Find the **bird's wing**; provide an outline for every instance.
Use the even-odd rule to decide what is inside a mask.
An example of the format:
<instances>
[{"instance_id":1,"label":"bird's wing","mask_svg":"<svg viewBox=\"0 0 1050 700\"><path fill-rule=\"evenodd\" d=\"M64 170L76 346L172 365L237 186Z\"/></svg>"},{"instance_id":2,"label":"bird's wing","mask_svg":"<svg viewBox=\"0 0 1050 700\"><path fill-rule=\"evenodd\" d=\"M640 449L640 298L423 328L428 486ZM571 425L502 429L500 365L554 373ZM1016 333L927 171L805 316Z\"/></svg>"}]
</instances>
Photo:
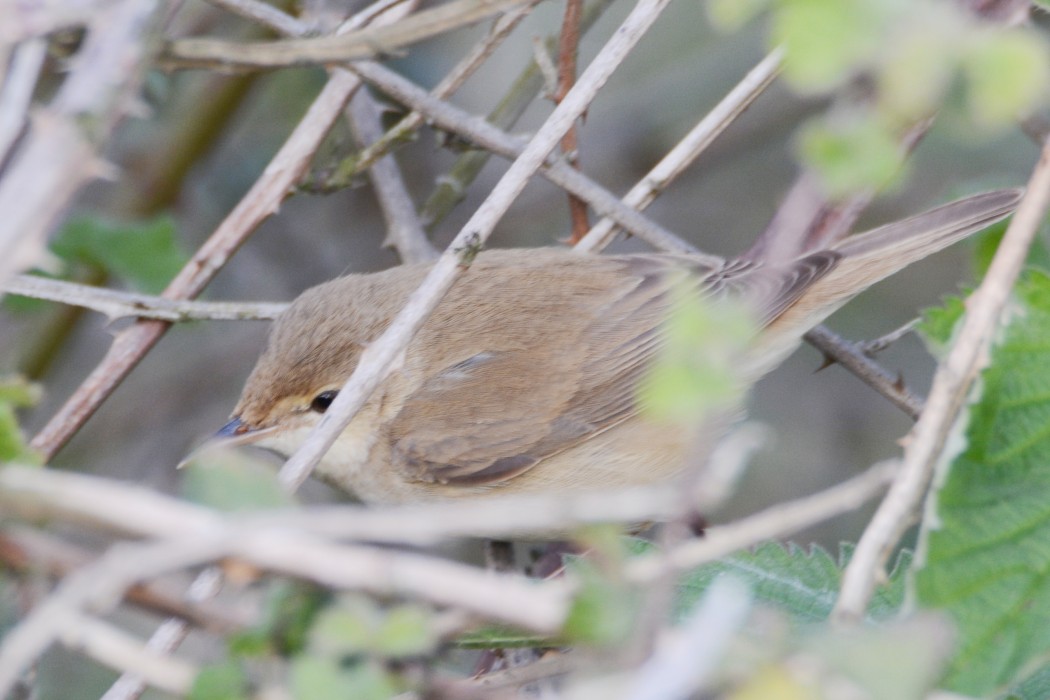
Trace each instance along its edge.
<instances>
[{"instance_id":1,"label":"bird's wing","mask_svg":"<svg viewBox=\"0 0 1050 700\"><path fill-rule=\"evenodd\" d=\"M553 305L543 277L559 270L534 270L522 277L505 275L504 284L479 296L495 302L494 309L518 308L519 314L511 319L486 315L486 304L454 319L437 319L436 329L424 329L417 341L431 348L442 344L441 329L454 323L461 338L473 334L476 341L466 356L446 357L445 364L419 373L429 378L411 391L394 419L386 423L384 439L389 440L394 465L410 479L451 484L475 485L508 480L542 461L638 414L637 386L663 342L662 330L671 302L672 270L685 270L699 293L715 296L732 295L754 300L763 323L776 316L837 261L837 254L810 256L782 269L762 269L757 265L731 263L716 271L686 257L662 255L609 256L603 259L603 268L576 285L558 284L559 297ZM515 299L505 306L491 296L506 295ZM557 315L569 316L566 323L555 323ZM471 289L459 288L459 293L475 294ZM541 318L544 331L536 329Z\"/></svg>"}]
</instances>

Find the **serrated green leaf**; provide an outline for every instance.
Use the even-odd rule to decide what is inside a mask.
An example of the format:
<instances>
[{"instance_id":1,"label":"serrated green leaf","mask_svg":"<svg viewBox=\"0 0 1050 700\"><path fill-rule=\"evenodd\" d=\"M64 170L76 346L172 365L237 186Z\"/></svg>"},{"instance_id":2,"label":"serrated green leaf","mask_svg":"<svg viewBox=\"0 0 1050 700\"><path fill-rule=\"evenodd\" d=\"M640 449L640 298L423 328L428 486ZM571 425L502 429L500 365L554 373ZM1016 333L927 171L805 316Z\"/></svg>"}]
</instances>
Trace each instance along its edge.
<instances>
[{"instance_id":1,"label":"serrated green leaf","mask_svg":"<svg viewBox=\"0 0 1050 700\"><path fill-rule=\"evenodd\" d=\"M280 484L272 466L234 449L210 449L191 458L183 468L182 493L189 500L226 511L243 511L292 507L297 502Z\"/></svg>"},{"instance_id":2,"label":"serrated green leaf","mask_svg":"<svg viewBox=\"0 0 1050 700\"><path fill-rule=\"evenodd\" d=\"M810 121L799 133L798 148L801 159L816 172L826 192L834 199L865 190L881 188L903 174L905 163L901 147L894 133L870 115L863 115L851 120L832 124L821 120Z\"/></svg>"},{"instance_id":3,"label":"serrated green leaf","mask_svg":"<svg viewBox=\"0 0 1050 700\"><path fill-rule=\"evenodd\" d=\"M247 678L241 666L233 661L221 664L213 665L203 667L196 678L188 696L188 700L247 700L250 696Z\"/></svg>"},{"instance_id":4,"label":"serrated green leaf","mask_svg":"<svg viewBox=\"0 0 1050 700\"><path fill-rule=\"evenodd\" d=\"M965 448L949 465L941 488L932 495L921 534L926 542L926 558L914 579L919 604L950 613L957 627L961 644L947 675L946 687L968 695L983 696L1012 686L1033 671L1032 662L1044 663L1050 652L1050 371L1050 277L1031 270L1017 288L1018 308L1011 313L1001 342L992 349L990 366L981 374L979 398L969 407L965 419Z\"/></svg>"},{"instance_id":5,"label":"serrated green leaf","mask_svg":"<svg viewBox=\"0 0 1050 700\"><path fill-rule=\"evenodd\" d=\"M964 56L964 67L970 112L977 123L989 127L1000 127L1013 124L1017 119L1028 114L1047 97L1047 82L1050 78L1050 52L1042 39L1025 30L991 32L980 35Z\"/></svg>"},{"instance_id":6,"label":"serrated green leaf","mask_svg":"<svg viewBox=\"0 0 1050 700\"><path fill-rule=\"evenodd\" d=\"M995 223L975 238L974 251L974 269L977 279L983 278L987 271L1009 224L1009 219ZM1045 219L1040 230L1040 235L1036 237L1029 249L1025 264L1026 267L1032 267L1050 270L1050 254L1044 241L1048 240L1048 233L1050 227Z\"/></svg>"},{"instance_id":7,"label":"serrated green leaf","mask_svg":"<svg viewBox=\"0 0 1050 700\"><path fill-rule=\"evenodd\" d=\"M813 546L806 550L792 543L785 546L773 542L762 544L751 550L739 552L691 571L681 578L674 613L679 619L688 613L715 579L723 575L732 575L749 584L757 601L777 608L799 623L821 622L827 619L837 598L841 583L841 571L853 549L844 546L841 563L836 561L821 547ZM902 553L887 584L878 589L869 607L869 617L874 620L884 620L897 613L903 601L903 574L910 562L910 554Z\"/></svg>"},{"instance_id":8,"label":"serrated green leaf","mask_svg":"<svg viewBox=\"0 0 1050 700\"><path fill-rule=\"evenodd\" d=\"M179 271L188 259L178 245L174 220L165 216L133 224L121 225L87 217L81 217L70 220L57 235L51 246L53 252L68 261L85 263L103 269L144 292L159 293Z\"/></svg>"}]
</instances>

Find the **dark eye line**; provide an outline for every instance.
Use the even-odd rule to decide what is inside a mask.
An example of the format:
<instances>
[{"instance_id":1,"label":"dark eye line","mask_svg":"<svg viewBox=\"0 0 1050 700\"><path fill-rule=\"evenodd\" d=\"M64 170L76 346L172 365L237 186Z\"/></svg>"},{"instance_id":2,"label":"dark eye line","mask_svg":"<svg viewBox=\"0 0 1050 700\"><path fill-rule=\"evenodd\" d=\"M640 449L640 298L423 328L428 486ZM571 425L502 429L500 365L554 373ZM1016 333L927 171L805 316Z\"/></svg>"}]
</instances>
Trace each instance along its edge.
<instances>
[{"instance_id":1,"label":"dark eye line","mask_svg":"<svg viewBox=\"0 0 1050 700\"><path fill-rule=\"evenodd\" d=\"M336 390L327 390L317 395L311 402L310 409L319 413L325 413L328 408L339 392Z\"/></svg>"}]
</instances>

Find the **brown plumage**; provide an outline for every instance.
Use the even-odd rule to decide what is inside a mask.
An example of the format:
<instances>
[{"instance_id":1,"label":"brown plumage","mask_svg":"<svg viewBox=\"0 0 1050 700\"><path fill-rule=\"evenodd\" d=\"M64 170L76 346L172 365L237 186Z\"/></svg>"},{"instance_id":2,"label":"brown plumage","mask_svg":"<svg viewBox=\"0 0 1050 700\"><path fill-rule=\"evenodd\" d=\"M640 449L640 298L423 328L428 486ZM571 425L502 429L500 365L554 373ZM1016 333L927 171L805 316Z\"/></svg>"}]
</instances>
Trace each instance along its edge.
<instances>
[{"instance_id":1,"label":"brown plumage","mask_svg":"<svg viewBox=\"0 0 1050 700\"><path fill-rule=\"evenodd\" d=\"M318 467L318 476L368 502L399 502L513 491L624 486L666 480L683 471L688 458L712 446L731 418L731 412L687 435L679 423L654 422L639 414L638 383L661 346L674 279L689 278L701 294L739 298L756 310L761 327L739 369L748 385L791 353L805 332L869 285L1011 213L1019 198L1017 191L981 194L850 239L832 248L777 265L733 261L716 268L688 256L652 254L591 256L560 249L483 251L418 332L392 375L383 383ZM240 442L255 442L287 455L295 449L356 366L362 349L382 332L426 274L426 264L337 279L305 291L275 324L267 347L248 380L230 423L220 434Z\"/></svg>"}]
</instances>

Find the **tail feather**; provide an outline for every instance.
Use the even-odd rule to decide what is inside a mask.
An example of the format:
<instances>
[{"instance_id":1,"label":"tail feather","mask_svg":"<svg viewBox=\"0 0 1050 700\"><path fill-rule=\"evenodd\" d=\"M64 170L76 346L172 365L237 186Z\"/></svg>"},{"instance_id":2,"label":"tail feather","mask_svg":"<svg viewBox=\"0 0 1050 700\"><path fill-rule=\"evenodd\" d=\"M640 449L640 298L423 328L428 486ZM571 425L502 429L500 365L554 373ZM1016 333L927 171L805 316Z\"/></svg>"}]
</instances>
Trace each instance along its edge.
<instances>
[{"instance_id":1,"label":"tail feather","mask_svg":"<svg viewBox=\"0 0 1050 700\"><path fill-rule=\"evenodd\" d=\"M915 216L845 239L831 249L840 256L837 264L803 291L795 302L791 304L765 328L764 335L771 346L783 345L785 355L804 333L821 322L853 297L870 286L907 266L960 240L1008 216L1016 207L1024 191L1017 189L987 192L956 201Z\"/></svg>"}]
</instances>

